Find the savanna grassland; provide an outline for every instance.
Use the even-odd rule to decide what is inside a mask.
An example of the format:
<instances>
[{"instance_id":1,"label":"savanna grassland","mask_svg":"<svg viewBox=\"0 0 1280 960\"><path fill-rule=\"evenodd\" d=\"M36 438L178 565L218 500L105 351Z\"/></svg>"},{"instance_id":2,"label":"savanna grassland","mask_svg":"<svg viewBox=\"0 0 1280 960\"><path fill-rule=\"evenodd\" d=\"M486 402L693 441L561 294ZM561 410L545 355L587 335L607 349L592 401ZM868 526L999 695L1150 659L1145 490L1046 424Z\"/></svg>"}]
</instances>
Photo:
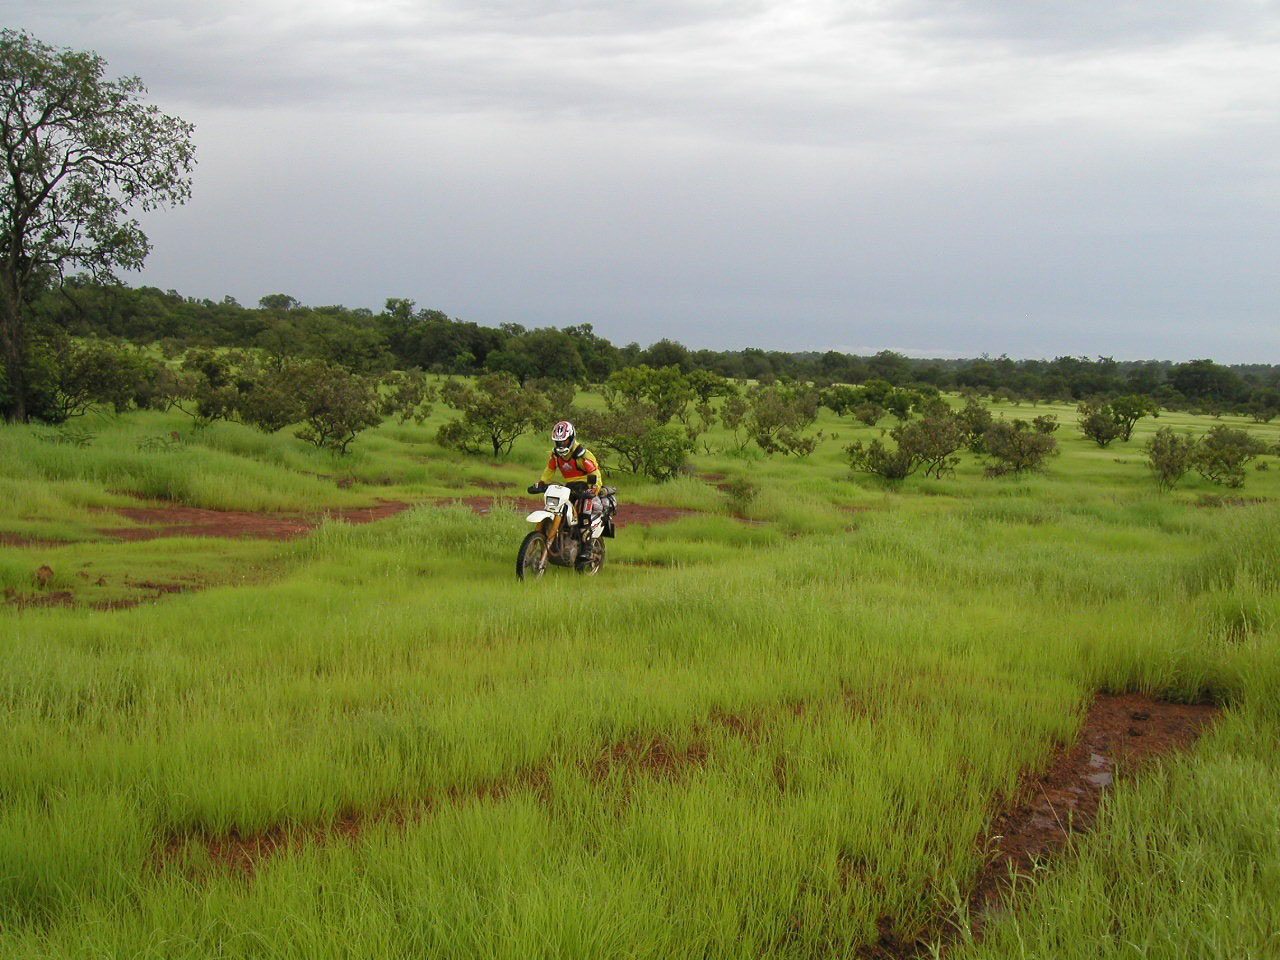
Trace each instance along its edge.
<instances>
[{"instance_id":1,"label":"savanna grassland","mask_svg":"<svg viewBox=\"0 0 1280 960\"><path fill-rule=\"evenodd\" d=\"M367 431L344 458L227 422L194 432L185 416L146 412L84 421L91 443L59 443L48 427L0 426L0 618L0 958L672 958L848 957L875 948L888 924L905 941L923 933L954 958L1274 957L1280 946L1280 462L1260 457L1242 490L1225 492L1194 476L1161 494L1144 466L1141 445L1160 425L1206 429L1214 421L1178 413L1140 421L1132 441L1102 449L1078 436L1071 409L1039 406L1060 416L1059 455L1039 474L989 479L969 454L952 477L887 483L851 474L841 448L880 433L825 412L817 426L829 435L808 459L695 455L696 473L659 486L610 470L626 503L683 508L670 523L622 525L598 578L554 568L537 584L512 575L531 483L546 456L542 438L524 437L503 463L444 451L432 441L439 420ZM1074 738L1089 700L1103 690L1222 705L1222 718L1187 752L1117 780L1092 831L1016 884L1013 909L988 917L980 940L969 937L963 906L992 820L1020 783ZM315 531L292 539L127 537L147 519L133 510L177 505L305 518ZM360 526L317 515L383 501L413 508ZM717 485L746 474L760 487L740 519ZM1280 429L1223 418L1274 443Z\"/></svg>"}]
</instances>

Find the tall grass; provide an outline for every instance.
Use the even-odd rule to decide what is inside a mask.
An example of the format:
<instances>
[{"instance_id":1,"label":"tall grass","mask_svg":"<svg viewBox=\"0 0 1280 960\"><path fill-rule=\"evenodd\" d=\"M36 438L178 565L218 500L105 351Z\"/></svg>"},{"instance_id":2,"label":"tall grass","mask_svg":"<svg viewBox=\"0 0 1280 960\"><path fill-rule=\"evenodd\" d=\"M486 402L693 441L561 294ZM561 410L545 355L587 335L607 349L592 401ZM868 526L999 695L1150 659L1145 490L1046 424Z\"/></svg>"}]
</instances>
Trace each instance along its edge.
<instances>
[{"instance_id":1,"label":"tall grass","mask_svg":"<svg viewBox=\"0 0 1280 960\"><path fill-rule=\"evenodd\" d=\"M1085 947L1053 952L1076 929L1091 946L1118 926L1159 956L1266 955L1267 896L1280 868L1270 815L1256 811L1270 788L1280 725L1276 507L1198 511L1130 481L1124 467L1067 451L1048 477L1006 483L968 476L891 491L852 483L829 445L803 465L762 462L752 524L732 519L713 488L693 482L633 492L704 512L666 526L623 528L601 576L587 580L557 568L538 584L516 582L508 570L524 524L518 514L425 506L370 527L328 522L309 538L286 544L80 544L76 562L179 564L203 551L272 569L269 581L213 588L120 613L36 609L0 613L0 957L804 957L852 954L890 916L905 936L920 930L979 865L974 841L1017 778L1071 738L1091 691L1109 688L1231 703L1225 725L1175 768L1123 788L1075 859L971 949L978 956L1086 956ZM0 471L19 490L45 484L73 510L151 477L191 503L299 509L371 496L304 473L306 455L285 438L263 441L230 429L188 451L208 482L106 437L103 450L56 447L11 430L0 437L25 459ZM429 497L444 487L451 464L419 461L429 428L387 428L372 435L365 476L406 463L392 492ZM245 874L210 856L202 839L295 830L299 839ZM538 453L530 440L510 466L452 465L455 477L516 479ZM32 550L0 550L0 580L30 577ZM1158 867L1179 870L1187 884L1143 878ZM1238 906L1261 918L1232 931Z\"/></svg>"}]
</instances>

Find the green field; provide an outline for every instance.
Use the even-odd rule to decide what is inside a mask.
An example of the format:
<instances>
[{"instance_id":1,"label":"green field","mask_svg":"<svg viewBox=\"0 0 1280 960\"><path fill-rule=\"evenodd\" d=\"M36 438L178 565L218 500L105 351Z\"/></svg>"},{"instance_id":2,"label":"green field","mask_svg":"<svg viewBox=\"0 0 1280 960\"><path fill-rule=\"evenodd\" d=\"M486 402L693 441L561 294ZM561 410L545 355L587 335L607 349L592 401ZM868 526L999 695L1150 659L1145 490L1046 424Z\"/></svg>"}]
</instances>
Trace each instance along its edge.
<instances>
[{"instance_id":1,"label":"green field","mask_svg":"<svg viewBox=\"0 0 1280 960\"><path fill-rule=\"evenodd\" d=\"M673 523L622 527L598 578L556 568L532 585L512 575L531 483L545 460L544 439L525 436L502 464L446 452L431 440L441 419L364 433L344 459L225 422L194 432L185 416L153 413L84 421L92 443L58 443L49 427L0 426L0 585L13 599L0 612L0 958L673 958L849 957L876 941L885 918L906 938L954 919L983 857L977 843L1019 780L1071 739L1096 691L1134 691L1226 707L1221 720L1190 752L1117 783L1094 830L1018 885L1013 909L990 918L980 943L950 933L947 956L1005 958L1280 957L1280 462L1262 456L1239 492L1190 477L1170 494L1155 490L1140 447L1159 425L1207 429L1215 420L1168 412L1105 450L1079 437L1070 408L1040 405L1034 413L1057 412L1061 452L1040 475L987 480L970 454L951 478L887 484L850 473L841 448L880 433L824 412L817 426L829 435L807 460L697 455L694 473L659 486L610 470L622 501L695 510ZM172 502L202 508L311 513L380 499L412 501L414 509L365 526L331 522L296 540L165 538L131 543L98 532L132 524L109 510ZM734 517L716 483L748 475L761 489L744 518ZM1275 443L1280 429L1222 418ZM451 498L492 497L483 516Z\"/></svg>"}]
</instances>

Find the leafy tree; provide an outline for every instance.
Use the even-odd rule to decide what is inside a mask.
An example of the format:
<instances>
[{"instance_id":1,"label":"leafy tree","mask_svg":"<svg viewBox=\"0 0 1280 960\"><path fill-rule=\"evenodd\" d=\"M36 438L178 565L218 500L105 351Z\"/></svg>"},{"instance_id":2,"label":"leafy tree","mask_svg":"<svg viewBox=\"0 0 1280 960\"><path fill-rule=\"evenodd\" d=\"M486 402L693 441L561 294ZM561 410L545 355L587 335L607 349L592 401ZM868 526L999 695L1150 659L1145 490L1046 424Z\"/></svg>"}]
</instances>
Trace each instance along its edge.
<instances>
[{"instance_id":1,"label":"leafy tree","mask_svg":"<svg viewBox=\"0 0 1280 960\"><path fill-rule=\"evenodd\" d=\"M1273 387L1254 389L1243 409L1256 423L1267 423L1280 414L1280 389Z\"/></svg>"},{"instance_id":2,"label":"leafy tree","mask_svg":"<svg viewBox=\"0 0 1280 960\"><path fill-rule=\"evenodd\" d=\"M282 311L287 311L301 306L300 301L290 295L278 293L263 296L259 300L259 307L265 310ZM410 307L413 301L409 301Z\"/></svg>"},{"instance_id":3,"label":"leafy tree","mask_svg":"<svg viewBox=\"0 0 1280 960\"><path fill-rule=\"evenodd\" d=\"M802 432L816 421L819 402L818 392L808 385L793 385L775 384L756 388L749 394L750 410L746 426L750 437L766 455L774 454L806 456L812 453L820 436L803 436Z\"/></svg>"},{"instance_id":4,"label":"leafy tree","mask_svg":"<svg viewBox=\"0 0 1280 960\"><path fill-rule=\"evenodd\" d=\"M974 398L970 397L963 408L957 412L966 434L966 445L971 452L979 454L984 453L985 437L995 421L990 410Z\"/></svg>"},{"instance_id":5,"label":"leafy tree","mask_svg":"<svg viewBox=\"0 0 1280 960\"><path fill-rule=\"evenodd\" d=\"M735 393L725 399L721 407L720 414L722 424L729 430L733 438L732 443L732 452L743 455L751 438L750 434L747 430L748 420L751 410L751 406L747 399L740 394Z\"/></svg>"},{"instance_id":6,"label":"leafy tree","mask_svg":"<svg viewBox=\"0 0 1280 960\"><path fill-rule=\"evenodd\" d=\"M685 346L675 341L665 338L653 344L640 357L642 363L653 368L659 368L674 366L682 373L688 373L692 368L692 363L689 351Z\"/></svg>"},{"instance_id":7,"label":"leafy tree","mask_svg":"<svg viewBox=\"0 0 1280 960\"><path fill-rule=\"evenodd\" d=\"M992 477L1039 469L1047 457L1057 453L1057 442L1053 436L1036 431L1027 421L1017 419L1010 421L1001 420L992 424L985 434L982 447L991 460L985 472L987 476Z\"/></svg>"},{"instance_id":8,"label":"leafy tree","mask_svg":"<svg viewBox=\"0 0 1280 960\"><path fill-rule=\"evenodd\" d=\"M594 443L619 455L630 471L660 481L674 477L694 448L695 440L676 425L664 422L656 406L642 399L629 400L619 397L604 411L575 411L574 418L580 433L594 438Z\"/></svg>"},{"instance_id":9,"label":"leafy tree","mask_svg":"<svg viewBox=\"0 0 1280 960\"><path fill-rule=\"evenodd\" d=\"M1189 435L1179 435L1171 427L1161 427L1145 446L1147 461L1159 487L1164 490L1172 489L1192 467L1196 461L1197 443L1195 438Z\"/></svg>"},{"instance_id":10,"label":"leafy tree","mask_svg":"<svg viewBox=\"0 0 1280 960\"><path fill-rule=\"evenodd\" d=\"M554 328L545 328L522 333L508 340L501 349L490 354L485 363L486 370L511 373L522 385L529 379L551 379L583 384L587 379L586 368L578 351L577 341L573 336Z\"/></svg>"},{"instance_id":11,"label":"leafy tree","mask_svg":"<svg viewBox=\"0 0 1280 960\"><path fill-rule=\"evenodd\" d=\"M1136 421L1146 416L1158 416L1159 407L1150 397L1138 395L1123 395L1114 398L1107 404L1111 417L1121 426L1121 441L1129 442Z\"/></svg>"},{"instance_id":12,"label":"leafy tree","mask_svg":"<svg viewBox=\"0 0 1280 960\"><path fill-rule=\"evenodd\" d=\"M644 364L619 370L610 376L603 389L606 402L612 407L621 404L647 403L652 406L660 423L664 424L677 417L683 419L688 406L697 396L690 381L677 366L672 365L654 369Z\"/></svg>"},{"instance_id":13,"label":"leafy tree","mask_svg":"<svg viewBox=\"0 0 1280 960\"><path fill-rule=\"evenodd\" d=\"M383 378L384 391L382 413L386 416L397 415L399 424L405 424L410 419L419 424L423 423L432 411L432 401L436 399L437 392L430 384L425 374L418 370L394 371Z\"/></svg>"},{"instance_id":14,"label":"leafy tree","mask_svg":"<svg viewBox=\"0 0 1280 960\"><path fill-rule=\"evenodd\" d=\"M349 445L359 433L381 422L381 403L374 381L325 360L311 360L299 363L294 376L304 424L294 435L320 448L343 454L347 454Z\"/></svg>"},{"instance_id":15,"label":"leafy tree","mask_svg":"<svg viewBox=\"0 0 1280 960\"><path fill-rule=\"evenodd\" d=\"M854 418L868 426L873 426L884 417L887 411L876 403L861 403L852 410Z\"/></svg>"},{"instance_id":16,"label":"leafy tree","mask_svg":"<svg viewBox=\"0 0 1280 960\"><path fill-rule=\"evenodd\" d=\"M845 448L850 464L854 469L880 476L888 480L899 480L904 479L916 470L917 464L911 453L900 448L890 449L879 439L873 439L867 445L858 440Z\"/></svg>"},{"instance_id":17,"label":"leafy tree","mask_svg":"<svg viewBox=\"0 0 1280 960\"><path fill-rule=\"evenodd\" d=\"M1124 434L1124 427L1112 414L1109 406L1104 403L1083 401L1077 405L1078 424L1084 437L1093 441L1100 447L1105 447Z\"/></svg>"},{"instance_id":18,"label":"leafy tree","mask_svg":"<svg viewBox=\"0 0 1280 960\"><path fill-rule=\"evenodd\" d=\"M1237 398L1242 393L1243 383L1235 372L1208 359L1199 359L1176 365L1171 370L1168 377L1170 385L1184 397L1190 400L1227 402Z\"/></svg>"},{"instance_id":19,"label":"leafy tree","mask_svg":"<svg viewBox=\"0 0 1280 960\"><path fill-rule=\"evenodd\" d=\"M1057 431L1060 425L1055 414L1047 414L1034 417L1031 421L1032 428L1037 432L1042 434L1049 435Z\"/></svg>"},{"instance_id":20,"label":"leafy tree","mask_svg":"<svg viewBox=\"0 0 1280 960\"><path fill-rule=\"evenodd\" d=\"M33 333L29 319L34 300L49 283L59 281L69 267L80 268L99 281L111 278L115 268L140 269L150 246L137 221L127 217L131 209L151 210L163 204L180 204L189 198L194 149L190 139L193 126L140 101L145 89L138 78L104 79L105 61L96 54L52 47L21 31L0 30L0 142L4 171L0 179L0 363L3 367L1 406L7 421L23 421L29 417L28 359Z\"/></svg>"},{"instance_id":21,"label":"leafy tree","mask_svg":"<svg viewBox=\"0 0 1280 960\"><path fill-rule=\"evenodd\" d=\"M865 404L865 392L861 388L845 384L835 384L821 391L821 404L831 410L839 417L856 410L858 406Z\"/></svg>"},{"instance_id":22,"label":"leafy tree","mask_svg":"<svg viewBox=\"0 0 1280 960\"><path fill-rule=\"evenodd\" d=\"M737 392L737 388L730 380L715 372L702 368L697 368L687 375L687 382L695 394L700 404L705 404L718 397L725 397Z\"/></svg>"},{"instance_id":23,"label":"leafy tree","mask_svg":"<svg viewBox=\"0 0 1280 960\"><path fill-rule=\"evenodd\" d=\"M886 393L881 401L882 406L900 420L904 420L909 417L914 406L918 404L922 399L920 395L914 391L902 388L895 388Z\"/></svg>"},{"instance_id":24,"label":"leafy tree","mask_svg":"<svg viewBox=\"0 0 1280 960\"><path fill-rule=\"evenodd\" d=\"M1193 464L1199 474L1212 482L1234 488L1242 486L1245 479L1245 465L1266 451L1266 445L1244 431L1220 424L1211 428L1200 440L1196 447Z\"/></svg>"},{"instance_id":25,"label":"leafy tree","mask_svg":"<svg viewBox=\"0 0 1280 960\"><path fill-rule=\"evenodd\" d=\"M922 418L898 424L888 433L897 443L897 450L891 450L878 438L865 445L859 440L845 449L851 464L855 469L875 474L890 480L902 480L923 466L926 476L942 477L943 473L954 468L959 459L953 455L966 443L966 428L964 422L951 411L934 410Z\"/></svg>"},{"instance_id":26,"label":"leafy tree","mask_svg":"<svg viewBox=\"0 0 1280 960\"><path fill-rule=\"evenodd\" d=\"M152 386L161 365L137 351L100 340L76 341L64 335L44 342L40 350L44 363L35 366L44 375L30 382L41 418L52 423L59 423L84 414L94 407L110 405L117 413L132 407L150 405L154 395Z\"/></svg>"},{"instance_id":27,"label":"leafy tree","mask_svg":"<svg viewBox=\"0 0 1280 960\"><path fill-rule=\"evenodd\" d=\"M461 381L448 381L440 388L439 395L444 403L461 412L462 416L441 428L437 436L441 444L476 453L487 443L495 457L508 454L517 438L529 431L548 417L547 401L541 394L530 388L521 388L513 376L498 373L481 376L473 386Z\"/></svg>"}]
</instances>

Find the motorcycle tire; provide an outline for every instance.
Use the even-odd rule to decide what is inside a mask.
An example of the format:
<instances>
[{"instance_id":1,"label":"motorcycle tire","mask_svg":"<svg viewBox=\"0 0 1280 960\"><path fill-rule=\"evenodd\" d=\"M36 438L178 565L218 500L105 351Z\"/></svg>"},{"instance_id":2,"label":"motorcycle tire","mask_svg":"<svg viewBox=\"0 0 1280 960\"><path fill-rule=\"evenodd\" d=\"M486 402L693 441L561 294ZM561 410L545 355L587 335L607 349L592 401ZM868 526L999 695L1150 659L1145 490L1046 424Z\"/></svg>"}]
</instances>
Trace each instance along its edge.
<instances>
[{"instance_id":1,"label":"motorcycle tire","mask_svg":"<svg viewBox=\"0 0 1280 960\"><path fill-rule=\"evenodd\" d=\"M536 579L542 577L546 570L547 563L542 562L547 543L545 533L540 529L531 532L525 537L520 547L516 561L516 576L521 579Z\"/></svg>"},{"instance_id":2,"label":"motorcycle tire","mask_svg":"<svg viewBox=\"0 0 1280 960\"><path fill-rule=\"evenodd\" d=\"M596 575L604 565L605 561L605 545L602 538L596 540L593 550L590 564L583 566L575 566L576 571L580 574L590 576Z\"/></svg>"}]
</instances>

